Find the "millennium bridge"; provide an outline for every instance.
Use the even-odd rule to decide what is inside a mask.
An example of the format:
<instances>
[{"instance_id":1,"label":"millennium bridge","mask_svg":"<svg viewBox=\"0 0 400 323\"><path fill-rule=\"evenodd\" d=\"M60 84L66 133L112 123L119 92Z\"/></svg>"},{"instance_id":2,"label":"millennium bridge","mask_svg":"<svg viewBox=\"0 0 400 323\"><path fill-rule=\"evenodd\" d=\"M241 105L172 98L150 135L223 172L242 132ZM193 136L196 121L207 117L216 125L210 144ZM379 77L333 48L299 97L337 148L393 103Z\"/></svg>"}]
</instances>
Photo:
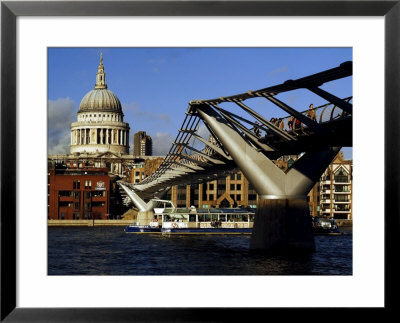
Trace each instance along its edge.
<instances>
[{"instance_id":1,"label":"millennium bridge","mask_svg":"<svg viewBox=\"0 0 400 323\"><path fill-rule=\"evenodd\" d=\"M307 195L342 147L352 147L352 96L341 98L321 88L324 84L352 76L352 61L341 63L338 67L294 80L289 80L281 84L232 96L206 100L194 100L189 103L183 123L169 152L157 170L138 184L132 184L120 181L119 184L139 210L138 223L148 223L153 217L153 209L152 198L161 198L173 185L198 184L226 176L240 169L259 195L252 235L250 241L250 248L256 250L314 250L315 246L311 226ZM279 99L278 94L297 90L309 91L322 98L326 104L300 112ZM285 116L278 118L266 118L267 110L262 113L249 106L254 100L267 100ZM274 160L286 155L302 155L285 173L275 165Z\"/></svg>"}]
</instances>

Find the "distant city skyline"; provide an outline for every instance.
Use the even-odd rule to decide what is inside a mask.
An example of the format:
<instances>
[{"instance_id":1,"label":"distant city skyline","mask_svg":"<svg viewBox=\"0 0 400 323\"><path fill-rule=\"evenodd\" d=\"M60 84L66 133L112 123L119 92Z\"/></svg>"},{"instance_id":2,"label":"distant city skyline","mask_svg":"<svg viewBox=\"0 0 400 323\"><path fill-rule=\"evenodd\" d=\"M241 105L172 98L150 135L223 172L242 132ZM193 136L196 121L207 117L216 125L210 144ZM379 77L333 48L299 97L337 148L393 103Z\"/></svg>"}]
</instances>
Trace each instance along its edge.
<instances>
[{"instance_id":1,"label":"distant city skyline","mask_svg":"<svg viewBox=\"0 0 400 323\"><path fill-rule=\"evenodd\" d=\"M190 101L198 99L209 99L238 94L279 84L289 79L295 79L335 67L346 61L352 61L352 48L347 48L48 48L48 154L69 154L70 134L70 124L75 121L80 102L86 93L94 88L99 60L102 52L108 88L117 95L121 102L124 114L124 121L130 124L130 153L133 153L133 135L139 131L146 131L153 141L153 155L165 155L169 150L178 132ZM306 110L310 102L316 106L326 103L322 99L306 91L297 90L279 97L297 110ZM334 83L322 85L339 97L352 96L352 77ZM272 116L284 116L282 111L272 109L267 103L256 101L256 108ZM352 147L343 149L345 159L352 159Z\"/></svg>"}]
</instances>

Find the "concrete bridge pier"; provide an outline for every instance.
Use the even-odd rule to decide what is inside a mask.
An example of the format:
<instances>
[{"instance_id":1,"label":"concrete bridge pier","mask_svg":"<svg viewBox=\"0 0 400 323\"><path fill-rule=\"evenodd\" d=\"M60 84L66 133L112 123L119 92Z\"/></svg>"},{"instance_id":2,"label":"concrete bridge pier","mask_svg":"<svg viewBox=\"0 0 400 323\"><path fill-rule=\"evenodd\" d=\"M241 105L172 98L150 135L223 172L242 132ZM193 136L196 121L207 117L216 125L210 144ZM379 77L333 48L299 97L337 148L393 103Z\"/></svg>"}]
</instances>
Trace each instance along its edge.
<instances>
[{"instance_id":1,"label":"concrete bridge pier","mask_svg":"<svg viewBox=\"0 0 400 323\"><path fill-rule=\"evenodd\" d=\"M306 197L302 198L272 199L262 199L258 201L253 230L250 242L250 249L255 250L296 251L301 250L307 252L311 252L315 250L315 245L312 230L308 203Z\"/></svg>"},{"instance_id":2,"label":"concrete bridge pier","mask_svg":"<svg viewBox=\"0 0 400 323\"><path fill-rule=\"evenodd\" d=\"M148 225L154 218L153 203L154 202L150 201L147 203L138 195L124 183L123 182L119 182L119 184L130 198L139 211L137 215L137 219L136 222L140 225Z\"/></svg>"},{"instance_id":3,"label":"concrete bridge pier","mask_svg":"<svg viewBox=\"0 0 400 323\"><path fill-rule=\"evenodd\" d=\"M340 150L340 147L328 147L322 150L311 150L304 153L292 166L286 173L280 169L265 155L247 142L230 123L209 106L204 104L196 107L197 112L213 131L230 155L260 196L257 208L250 245L251 250L261 249L272 250L293 249L311 251L315 249L308 203L307 202L307 195L325 170Z\"/></svg>"},{"instance_id":4,"label":"concrete bridge pier","mask_svg":"<svg viewBox=\"0 0 400 323\"><path fill-rule=\"evenodd\" d=\"M154 212L150 210L148 211L139 211L137 215L137 218L136 223L139 225L149 225L149 224L154 218Z\"/></svg>"}]
</instances>

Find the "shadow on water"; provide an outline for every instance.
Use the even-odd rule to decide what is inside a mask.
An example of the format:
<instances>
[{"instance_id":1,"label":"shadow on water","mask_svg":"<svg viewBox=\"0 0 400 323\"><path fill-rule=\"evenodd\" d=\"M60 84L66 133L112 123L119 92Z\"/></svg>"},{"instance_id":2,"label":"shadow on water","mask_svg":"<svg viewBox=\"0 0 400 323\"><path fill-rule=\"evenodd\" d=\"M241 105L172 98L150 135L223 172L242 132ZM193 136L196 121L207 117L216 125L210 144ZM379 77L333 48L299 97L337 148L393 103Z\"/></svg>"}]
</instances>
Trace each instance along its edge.
<instances>
[{"instance_id":1,"label":"shadow on water","mask_svg":"<svg viewBox=\"0 0 400 323\"><path fill-rule=\"evenodd\" d=\"M250 236L209 236L205 235L187 236L170 236L141 234L126 234L121 227L102 227L86 228L48 228L48 275L225 275L352 275L352 234L345 234L341 236L315 237L316 252L304 254L287 252L277 254L253 251L249 250Z\"/></svg>"}]
</instances>

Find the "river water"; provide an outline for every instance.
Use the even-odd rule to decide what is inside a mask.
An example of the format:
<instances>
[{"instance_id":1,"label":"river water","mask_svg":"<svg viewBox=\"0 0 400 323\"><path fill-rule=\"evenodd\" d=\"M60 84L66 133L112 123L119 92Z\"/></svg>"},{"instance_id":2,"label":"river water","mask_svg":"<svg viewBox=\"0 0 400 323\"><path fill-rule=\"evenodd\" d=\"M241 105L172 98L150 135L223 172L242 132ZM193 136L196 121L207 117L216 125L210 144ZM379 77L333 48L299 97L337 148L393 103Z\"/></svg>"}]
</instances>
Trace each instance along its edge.
<instances>
[{"instance_id":1,"label":"river water","mask_svg":"<svg viewBox=\"0 0 400 323\"><path fill-rule=\"evenodd\" d=\"M343 236L315 236L316 251L309 255L268 255L251 252L249 248L250 236L231 236L225 235L209 236L205 235L187 236L170 236L143 234L126 234L123 227L48 227L48 275L55 275L233 275L352 275L352 230L342 228Z\"/></svg>"}]
</instances>

